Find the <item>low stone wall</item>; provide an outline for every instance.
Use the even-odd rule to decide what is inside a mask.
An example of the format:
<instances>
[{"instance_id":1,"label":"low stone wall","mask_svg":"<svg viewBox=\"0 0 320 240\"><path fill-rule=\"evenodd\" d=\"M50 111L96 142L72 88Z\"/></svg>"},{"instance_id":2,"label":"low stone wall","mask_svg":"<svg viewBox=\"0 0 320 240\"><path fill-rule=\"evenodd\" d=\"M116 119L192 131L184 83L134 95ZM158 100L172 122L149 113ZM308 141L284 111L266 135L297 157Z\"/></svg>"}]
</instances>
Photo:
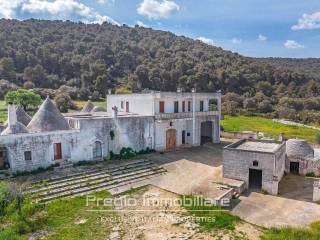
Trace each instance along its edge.
<instances>
[{"instance_id":1,"label":"low stone wall","mask_svg":"<svg viewBox=\"0 0 320 240\"><path fill-rule=\"evenodd\" d=\"M245 139L257 139L259 138L258 133L248 132L229 132L221 131L221 137L228 138Z\"/></svg>"},{"instance_id":2,"label":"low stone wall","mask_svg":"<svg viewBox=\"0 0 320 240\"><path fill-rule=\"evenodd\" d=\"M233 197L234 193L234 190L235 189L231 188L225 192L221 195L219 197L215 198L215 206L228 207L229 207L230 202Z\"/></svg>"}]
</instances>

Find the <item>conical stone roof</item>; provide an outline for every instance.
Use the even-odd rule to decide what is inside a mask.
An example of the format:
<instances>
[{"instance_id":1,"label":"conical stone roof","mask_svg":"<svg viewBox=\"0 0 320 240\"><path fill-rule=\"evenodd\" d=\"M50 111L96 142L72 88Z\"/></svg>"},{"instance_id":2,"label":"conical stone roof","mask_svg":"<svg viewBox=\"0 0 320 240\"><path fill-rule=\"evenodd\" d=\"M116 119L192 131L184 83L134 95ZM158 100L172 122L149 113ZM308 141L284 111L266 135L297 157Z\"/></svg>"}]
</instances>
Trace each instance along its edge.
<instances>
[{"instance_id":1,"label":"conical stone roof","mask_svg":"<svg viewBox=\"0 0 320 240\"><path fill-rule=\"evenodd\" d=\"M68 130L70 129L68 123L56 106L50 99L48 96L45 101L42 104L37 112L33 117L30 123L28 124L27 129L31 132L44 132L49 131Z\"/></svg>"},{"instance_id":2,"label":"conical stone roof","mask_svg":"<svg viewBox=\"0 0 320 240\"><path fill-rule=\"evenodd\" d=\"M26 127L21 123L20 122L16 122L16 123L12 125L8 125L5 130L4 129L1 133L1 135L8 135L15 134L28 133L28 131Z\"/></svg>"},{"instance_id":3,"label":"conical stone roof","mask_svg":"<svg viewBox=\"0 0 320 240\"><path fill-rule=\"evenodd\" d=\"M90 100L89 99L82 109L81 112L91 112L93 110L94 106Z\"/></svg>"},{"instance_id":4,"label":"conical stone roof","mask_svg":"<svg viewBox=\"0 0 320 240\"><path fill-rule=\"evenodd\" d=\"M92 109L91 113L92 112L106 112L106 109L102 107L96 106Z\"/></svg>"},{"instance_id":5,"label":"conical stone roof","mask_svg":"<svg viewBox=\"0 0 320 240\"><path fill-rule=\"evenodd\" d=\"M26 126L29 124L32 118L24 111L22 107L19 106L15 106L15 108L17 120L19 122ZM6 128L8 125L8 120L7 120L4 125Z\"/></svg>"},{"instance_id":6,"label":"conical stone roof","mask_svg":"<svg viewBox=\"0 0 320 240\"><path fill-rule=\"evenodd\" d=\"M32 118L19 106L17 106L16 109L17 121L21 123L26 126L29 124Z\"/></svg>"}]
</instances>

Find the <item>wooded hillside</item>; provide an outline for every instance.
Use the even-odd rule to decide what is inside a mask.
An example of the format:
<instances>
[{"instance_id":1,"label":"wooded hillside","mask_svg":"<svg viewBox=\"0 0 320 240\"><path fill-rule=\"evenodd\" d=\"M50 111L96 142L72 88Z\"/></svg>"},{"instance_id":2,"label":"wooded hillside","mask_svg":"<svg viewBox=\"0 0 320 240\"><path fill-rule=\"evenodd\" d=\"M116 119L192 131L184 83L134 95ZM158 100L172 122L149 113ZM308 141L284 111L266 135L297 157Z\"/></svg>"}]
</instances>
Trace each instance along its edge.
<instances>
[{"instance_id":1,"label":"wooded hillside","mask_svg":"<svg viewBox=\"0 0 320 240\"><path fill-rule=\"evenodd\" d=\"M310 71L303 71L299 68L276 64L270 62L246 57L188 38L175 35L169 32L161 31L140 27L117 26L106 23L100 25L58 21L32 20L21 21L15 20L0 20L0 80L0 99L10 89L18 87L32 88L43 95L54 95L53 89L60 89L59 92L68 92L73 99L79 98L85 100L90 96L93 100L105 95L107 88L119 92L133 91L137 92L147 88L155 90L175 91L178 86L187 91L194 87L199 91L213 91L220 90L224 93L235 93L225 97L224 109L231 114L243 108L247 111L257 113L274 113L279 116L278 106L282 106L287 109L297 110L295 101L300 101L298 104L299 110L310 110L314 111L320 109L320 100L316 98L320 92L319 73L314 69ZM310 100L306 107L304 99Z\"/></svg>"}]
</instances>

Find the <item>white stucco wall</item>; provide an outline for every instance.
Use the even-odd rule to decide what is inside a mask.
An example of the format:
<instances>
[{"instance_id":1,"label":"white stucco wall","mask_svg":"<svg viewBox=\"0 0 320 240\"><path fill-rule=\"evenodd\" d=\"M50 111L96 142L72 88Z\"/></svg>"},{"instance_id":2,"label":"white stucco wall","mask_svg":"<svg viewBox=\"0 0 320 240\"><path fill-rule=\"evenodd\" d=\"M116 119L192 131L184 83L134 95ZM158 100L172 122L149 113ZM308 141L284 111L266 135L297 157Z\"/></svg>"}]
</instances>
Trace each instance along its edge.
<instances>
[{"instance_id":1,"label":"white stucco wall","mask_svg":"<svg viewBox=\"0 0 320 240\"><path fill-rule=\"evenodd\" d=\"M68 131L60 131L43 133L29 134L18 134L14 135L0 136L0 145L5 146L7 150L9 163L10 163L10 168L13 172L20 171L29 171L41 167L46 167L56 163L57 162L54 158L54 143L61 143L62 151L62 158L67 159L71 157L72 147L78 140L79 135L79 131L75 130ZM32 160L26 161L24 158L24 151L32 151Z\"/></svg>"},{"instance_id":2,"label":"white stucco wall","mask_svg":"<svg viewBox=\"0 0 320 240\"><path fill-rule=\"evenodd\" d=\"M131 113L135 113L145 115L154 115L154 98L152 94L122 94L124 95L118 94L120 95L107 95L107 110L108 112L112 112L112 107L117 106L119 112L125 112L126 102L129 102L129 112ZM123 108L121 108L121 101L123 101Z\"/></svg>"}]
</instances>

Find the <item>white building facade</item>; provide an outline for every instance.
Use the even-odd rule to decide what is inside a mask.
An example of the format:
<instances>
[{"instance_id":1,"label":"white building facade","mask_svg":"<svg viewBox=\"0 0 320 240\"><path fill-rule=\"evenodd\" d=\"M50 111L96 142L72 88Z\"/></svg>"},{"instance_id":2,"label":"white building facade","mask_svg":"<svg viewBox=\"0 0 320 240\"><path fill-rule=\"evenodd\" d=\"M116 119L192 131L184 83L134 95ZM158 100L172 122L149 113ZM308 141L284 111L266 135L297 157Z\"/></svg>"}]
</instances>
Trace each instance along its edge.
<instances>
[{"instance_id":1,"label":"white building facade","mask_svg":"<svg viewBox=\"0 0 320 240\"><path fill-rule=\"evenodd\" d=\"M190 146L198 146L203 143L207 142L220 143L221 95L221 93L196 93L174 92L151 92L149 93L121 95L107 95L108 111L112 111L112 107L116 106L119 112L129 112L135 114L140 114L154 117L154 128L155 136L154 149L159 150L171 150L179 147Z\"/></svg>"},{"instance_id":2,"label":"white building facade","mask_svg":"<svg viewBox=\"0 0 320 240\"><path fill-rule=\"evenodd\" d=\"M219 128L221 99L220 93L181 93L155 92L154 93L121 95L107 95L107 110L93 108L89 102L83 111L62 115L51 100L47 98L40 107L37 113L31 118L20 108L9 105L8 123L3 127L0 136L0 170L5 169L12 172L29 171L42 167L47 167L59 163L74 162L89 160L108 159L111 152L119 153L121 149L129 147L136 151L147 149L170 150L186 146L197 146L202 143L209 142L220 143L220 126Z\"/></svg>"}]
</instances>

